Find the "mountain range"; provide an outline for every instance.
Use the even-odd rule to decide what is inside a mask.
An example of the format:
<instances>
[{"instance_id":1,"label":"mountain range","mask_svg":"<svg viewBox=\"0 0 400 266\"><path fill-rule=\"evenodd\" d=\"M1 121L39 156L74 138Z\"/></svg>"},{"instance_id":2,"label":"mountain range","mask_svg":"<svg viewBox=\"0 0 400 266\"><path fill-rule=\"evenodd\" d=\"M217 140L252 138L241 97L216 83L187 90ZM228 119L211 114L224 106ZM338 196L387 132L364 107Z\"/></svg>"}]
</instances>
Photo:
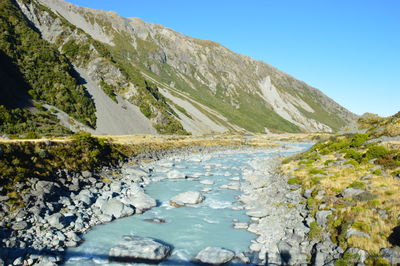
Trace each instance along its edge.
<instances>
[{"instance_id":1,"label":"mountain range","mask_svg":"<svg viewBox=\"0 0 400 266\"><path fill-rule=\"evenodd\" d=\"M160 25L145 22L138 18L124 18L113 12L79 7L61 0L0 0L0 64L1 92L0 134L22 135L28 132L41 135L61 135L82 129L98 135L111 134L154 133L167 134L206 134L228 132L250 133L283 132L334 132L346 126L356 119L355 115L339 105L320 91L265 63L234 52L215 42L190 37Z\"/></svg>"}]
</instances>

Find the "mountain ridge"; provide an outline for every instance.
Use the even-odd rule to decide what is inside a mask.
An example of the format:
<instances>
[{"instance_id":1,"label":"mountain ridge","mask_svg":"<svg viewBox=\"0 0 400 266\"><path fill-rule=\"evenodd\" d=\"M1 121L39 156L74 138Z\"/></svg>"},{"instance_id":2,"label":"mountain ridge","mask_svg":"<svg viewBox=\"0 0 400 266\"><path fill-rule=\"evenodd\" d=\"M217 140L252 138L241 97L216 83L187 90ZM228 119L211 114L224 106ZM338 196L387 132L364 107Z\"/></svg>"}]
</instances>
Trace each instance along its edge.
<instances>
[{"instance_id":1,"label":"mountain ridge","mask_svg":"<svg viewBox=\"0 0 400 266\"><path fill-rule=\"evenodd\" d=\"M56 46L62 55L66 56L71 63L85 70L92 80L100 87L116 102L116 94L137 107L148 118L159 133L180 133L189 132L196 134L230 131L243 132L265 132L274 131L292 132L337 131L357 117L339 105L320 91L264 62L245 55L238 54L215 42L195 38L182 34L158 24L145 22L139 18L123 18L114 12L79 7L61 0L16 0L17 6L45 40ZM188 110L177 104L171 98L183 100L185 106L192 105ZM108 108L97 104L97 108Z\"/></svg>"}]
</instances>

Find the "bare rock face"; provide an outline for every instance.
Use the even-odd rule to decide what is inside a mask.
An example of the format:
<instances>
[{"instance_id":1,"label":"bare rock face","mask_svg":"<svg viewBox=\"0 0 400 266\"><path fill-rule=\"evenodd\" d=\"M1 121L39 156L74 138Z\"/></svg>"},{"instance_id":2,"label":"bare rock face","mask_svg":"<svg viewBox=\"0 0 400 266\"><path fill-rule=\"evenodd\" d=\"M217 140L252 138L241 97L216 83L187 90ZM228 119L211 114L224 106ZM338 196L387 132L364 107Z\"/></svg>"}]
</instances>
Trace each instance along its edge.
<instances>
[{"instance_id":1,"label":"bare rock face","mask_svg":"<svg viewBox=\"0 0 400 266\"><path fill-rule=\"evenodd\" d=\"M170 254L172 250L170 246L159 241L154 239L131 235L125 235L117 244L110 249L109 254L109 260L114 261L132 263L143 263L154 264L159 262L167 258Z\"/></svg>"}]
</instances>

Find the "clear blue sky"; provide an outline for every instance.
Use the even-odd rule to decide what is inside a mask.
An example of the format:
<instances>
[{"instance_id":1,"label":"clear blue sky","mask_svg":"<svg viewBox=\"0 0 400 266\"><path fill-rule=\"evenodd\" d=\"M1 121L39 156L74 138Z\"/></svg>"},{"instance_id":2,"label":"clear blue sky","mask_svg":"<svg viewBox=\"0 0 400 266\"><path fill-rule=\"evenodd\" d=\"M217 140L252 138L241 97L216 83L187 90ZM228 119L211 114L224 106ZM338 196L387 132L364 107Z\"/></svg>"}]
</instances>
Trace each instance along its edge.
<instances>
[{"instance_id":1,"label":"clear blue sky","mask_svg":"<svg viewBox=\"0 0 400 266\"><path fill-rule=\"evenodd\" d=\"M357 114L372 112L384 116L392 115L400 110L400 0L219 0L139 0L68 0L77 5L98 9L113 10L125 17L139 17L146 21L164 25L177 31L193 37L215 41L234 51L266 62L319 89L343 106Z\"/></svg>"}]
</instances>

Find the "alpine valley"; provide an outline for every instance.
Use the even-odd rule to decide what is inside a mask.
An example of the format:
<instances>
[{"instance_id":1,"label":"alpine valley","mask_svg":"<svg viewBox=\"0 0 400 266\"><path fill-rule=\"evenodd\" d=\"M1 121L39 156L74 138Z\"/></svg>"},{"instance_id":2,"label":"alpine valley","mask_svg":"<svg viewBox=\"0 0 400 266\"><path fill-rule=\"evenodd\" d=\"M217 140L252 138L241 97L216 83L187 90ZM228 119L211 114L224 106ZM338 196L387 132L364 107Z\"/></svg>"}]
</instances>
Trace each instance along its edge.
<instances>
[{"instance_id":1,"label":"alpine valley","mask_svg":"<svg viewBox=\"0 0 400 266\"><path fill-rule=\"evenodd\" d=\"M2 83L0 90L0 134L21 137L27 136L66 135L83 129L97 135L117 135L141 133L160 134L205 134L229 132L249 133L282 132L335 132L354 121L356 116L330 99L318 90L263 62L235 53L215 42L188 37L163 26L144 22L138 18L124 18L115 13L79 7L60 0L0 0L0 76Z\"/></svg>"}]
</instances>

